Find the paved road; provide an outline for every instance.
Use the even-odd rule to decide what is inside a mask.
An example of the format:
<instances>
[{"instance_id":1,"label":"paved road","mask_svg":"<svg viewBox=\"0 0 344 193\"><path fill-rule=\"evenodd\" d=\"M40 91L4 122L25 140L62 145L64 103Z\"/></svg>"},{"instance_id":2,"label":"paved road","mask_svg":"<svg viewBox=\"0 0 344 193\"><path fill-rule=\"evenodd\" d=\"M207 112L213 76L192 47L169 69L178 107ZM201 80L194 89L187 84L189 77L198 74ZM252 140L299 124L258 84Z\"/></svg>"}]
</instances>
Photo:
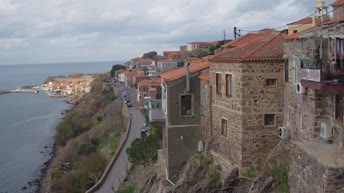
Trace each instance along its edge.
<instances>
[{"instance_id":1,"label":"paved road","mask_svg":"<svg viewBox=\"0 0 344 193\"><path fill-rule=\"evenodd\" d=\"M130 98L132 105L134 106L129 108L129 112L131 113L131 128L129 134L128 139L118 158L114 164L109 174L101 188L97 191L95 192L100 193L114 193L113 188L117 191L120 185L124 180L127 176L127 173L129 166L128 156L127 155L126 150L130 145L133 140L140 137L140 130L142 126L144 121L144 117L140 111L138 109L137 103L135 99L135 93L132 91L130 91Z\"/></svg>"}]
</instances>

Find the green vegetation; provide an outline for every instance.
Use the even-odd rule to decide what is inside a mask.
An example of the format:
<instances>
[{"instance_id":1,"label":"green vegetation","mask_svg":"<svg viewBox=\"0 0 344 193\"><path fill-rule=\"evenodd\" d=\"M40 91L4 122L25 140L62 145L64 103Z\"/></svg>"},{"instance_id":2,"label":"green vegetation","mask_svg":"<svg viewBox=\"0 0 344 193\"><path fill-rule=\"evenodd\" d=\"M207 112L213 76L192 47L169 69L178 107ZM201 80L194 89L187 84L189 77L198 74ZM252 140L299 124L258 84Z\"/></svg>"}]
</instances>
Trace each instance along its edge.
<instances>
[{"instance_id":1,"label":"green vegetation","mask_svg":"<svg viewBox=\"0 0 344 193\"><path fill-rule=\"evenodd\" d=\"M221 42L220 40L216 46L210 46L209 49L209 55L214 55L215 54L215 50L219 48L226 43L230 42L232 40L222 40Z\"/></svg>"},{"instance_id":2,"label":"green vegetation","mask_svg":"<svg viewBox=\"0 0 344 193\"><path fill-rule=\"evenodd\" d=\"M132 142L131 147L127 149L128 157L129 155L129 160L132 164L137 165L143 165L147 164L151 162L156 162L158 157L158 153L157 152L161 145L162 137L162 130L161 128L156 126L152 126L150 135L146 137L141 139L137 139Z\"/></svg>"},{"instance_id":3,"label":"green vegetation","mask_svg":"<svg viewBox=\"0 0 344 193\"><path fill-rule=\"evenodd\" d=\"M113 65L111 71L110 72L110 76L113 77L115 76L115 72L122 69L125 70L126 69L125 66L124 66L120 64L115 64L117 65Z\"/></svg>"},{"instance_id":4,"label":"green vegetation","mask_svg":"<svg viewBox=\"0 0 344 193\"><path fill-rule=\"evenodd\" d=\"M148 58L153 59L157 56L157 52L155 51L150 51L152 52L148 52L144 54L143 54L142 58Z\"/></svg>"},{"instance_id":5,"label":"green vegetation","mask_svg":"<svg viewBox=\"0 0 344 193\"><path fill-rule=\"evenodd\" d=\"M221 186L221 178L220 173L222 170L222 169L220 165L210 165L209 169L208 170L207 176L207 180L214 184L216 188L217 187Z\"/></svg>"},{"instance_id":6,"label":"green vegetation","mask_svg":"<svg viewBox=\"0 0 344 193\"><path fill-rule=\"evenodd\" d=\"M157 139L152 135L150 135L142 139L137 139L132 142L131 147L127 149L128 157L129 155L129 160L132 164L137 165L142 165L146 164L150 162L155 162L157 159L157 151L160 147L160 143L158 139Z\"/></svg>"},{"instance_id":7,"label":"green vegetation","mask_svg":"<svg viewBox=\"0 0 344 193\"><path fill-rule=\"evenodd\" d=\"M137 191L137 189L135 187L131 186L127 188L122 190L118 191L118 193L136 193Z\"/></svg>"},{"instance_id":8,"label":"green vegetation","mask_svg":"<svg viewBox=\"0 0 344 193\"><path fill-rule=\"evenodd\" d=\"M203 154L198 158L199 165L209 165L213 163L213 157L209 155Z\"/></svg>"},{"instance_id":9,"label":"green vegetation","mask_svg":"<svg viewBox=\"0 0 344 193\"><path fill-rule=\"evenodd\" d=\"M289 193L288 175L290 162L289 164L288 150L289 151L287 147L283 145L280 145L274 154L270 159L260 159L256 160L246 172L244 175L245 176L249 178L253 179L256 177L265 177L272 176L274 180L276 187L275 189L276 193Z\"/></svg>"},{"instance_id":10,"label":"green vegetation","mask_svg":"<svg viewBox=\"0 0 344 193\"><path fill-rule=\"evenodd\" d=\"M52 169L51 180L52 178L52 187L50 192L57 193L62 193L66 192L71 193L84 192L95 184L99 180L109 161L116 150L123 133L125 132L125 121L122 114L122 102L115 97L111 86L103 84L108 75L96 75L91 91L78 101L76 106L71 110L67 114L64 121L58 125L55 140L56 144L60 147L61 151L58 155L57 164Z\"/></svg>"}]
</instances>

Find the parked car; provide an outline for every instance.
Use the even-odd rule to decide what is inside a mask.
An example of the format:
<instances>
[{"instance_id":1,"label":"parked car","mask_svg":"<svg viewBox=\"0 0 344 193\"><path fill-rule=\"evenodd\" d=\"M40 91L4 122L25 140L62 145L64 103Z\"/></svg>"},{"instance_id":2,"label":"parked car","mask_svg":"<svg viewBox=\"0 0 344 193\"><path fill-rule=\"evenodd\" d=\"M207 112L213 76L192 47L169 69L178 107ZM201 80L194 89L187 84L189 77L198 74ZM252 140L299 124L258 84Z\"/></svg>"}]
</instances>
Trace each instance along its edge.
<instances>
[{"instance_id":1,"label":"parked car","mask_svg":"<svg viewBox=\"0 0 344 193\"><path fill-rule=\"evenodd\" d=\"M132 104L128 102L127 104L126 102L127 107L132 107Z\"/></svg>"},{"instance_id":2,"label":"parked car","mask_svg":"<svg viewBox=\"0 0 344 193\"><path fill-rule=\"evenodd\" d=\"M143 126L142 128L141 126L141 137L143 137L147 135L148 131L148 127Z\"/></svg>"}]
</instances>

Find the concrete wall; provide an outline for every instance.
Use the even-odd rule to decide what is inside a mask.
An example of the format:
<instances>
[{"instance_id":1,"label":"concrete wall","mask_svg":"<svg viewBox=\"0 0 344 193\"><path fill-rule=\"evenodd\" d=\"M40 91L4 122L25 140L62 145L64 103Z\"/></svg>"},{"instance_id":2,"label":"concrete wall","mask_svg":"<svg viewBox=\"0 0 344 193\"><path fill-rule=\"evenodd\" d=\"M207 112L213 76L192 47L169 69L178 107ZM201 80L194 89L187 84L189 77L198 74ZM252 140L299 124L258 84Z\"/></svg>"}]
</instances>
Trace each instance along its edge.
<instances>
[{"instance_id":1,"label":"concrete wall","mask_svg":"<svg viewBox=\"0 0 344 193\"><path fill-rule=\"evenodd\" d=\"M190 91L189 93L193 95L193 112L194 116L190 117L181 117L180 114L180 95L185 93L186 85L186 81L185 77L179 79L173 82L168 83L169 85L167 89L168 97L167 95L168 101L167 125L190 125L199 124L200 118L200 79L197 77L201 74L198 72L190 75Z\"/></svg>"},{"instance_id":2,"label":"concrete wall","mask_svg":"<svg viewBox=\"0 0 344 193\"><path fill-rule=\"evenodd\" d=\"M166 133L167 131L167 168L169 176L169 179L175 182L178 180L178 176L188 160L193 154L197 149L197 145L200 138L199 131L199 126L186 126L174 127L172 126L167 128Z\"/></svg>"}]
</instances>

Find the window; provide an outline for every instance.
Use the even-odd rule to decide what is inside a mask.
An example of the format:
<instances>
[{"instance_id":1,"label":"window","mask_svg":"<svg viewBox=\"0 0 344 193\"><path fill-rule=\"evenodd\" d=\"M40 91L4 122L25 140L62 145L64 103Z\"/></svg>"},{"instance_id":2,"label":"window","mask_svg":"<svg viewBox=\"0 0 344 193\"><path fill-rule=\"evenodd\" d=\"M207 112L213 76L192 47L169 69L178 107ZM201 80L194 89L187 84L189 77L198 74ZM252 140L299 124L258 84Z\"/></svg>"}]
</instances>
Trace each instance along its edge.
<instances>
[{"instance_id":1,"label":"window","mask_svg":"<svg viewBox=\"0 0 344 193\"><path fill-rule=\"evenodd\" d=\"M227 137L227 120L225 119L221 119L221 135Z\"/></svg>"},{"instance_id":2,"label":"window","mask_svg":"<svg viewBox=\"0 0 344 193\"><path fill-rule=\"evenodd\" d=\"M191 116L193 115L192 108L192 95L181 95L180 102L180 115L183 116Z\"/></svg>"},{"instance_id":3,"label":"window","mask_svg":"<svg viewBox=\"0 0 344 193\"><path fill-rule=\"evenodd\" d=\"M298 32L298 30L293 30L293 34Z\"/></svg>"},{"instance_id":4,"label":"window","mask_svg":"<svg viewBox=\"0 0 344 193\"><path fill-rule=\"evenodd\" d=\"M221 74L216 74L216 93L218 94L222 94L222 85Z\"/></svg>"},{"instance_id":5,"label":"window","mask_svg":"<svg viewBox=\"0 0 344 193\"><path fill-rule=\"evenodd\" d=\"M338 121L343 122L344 110L343 101L343 97L339 95L335 95L335 119Z\"/></svg>"},{"instance_id":6,"label":"window","mask_svg":"<svg viewBox=\"0 0 344 193\"><path fill-rule=\"evenodd\" d=\"M270 87L269 86L271 87L274 86L277 86L277 80L275 79L266 79L266 86Z\"/></svg>"},{"instance_id":7,"label":"window","mask_svg":"<svg viewBox=\"0 0 344 193\"><path fill-rule=\"evenodd\" d=\"M287 58L285 61L285 82L288 82L289 80L289 61Z\"/></svg>"},{"instance_id":8,"label":"window","mask_svg":"<svg viewBox=\"0 0 344 193\"><path fill-rule=\"evenodd\" d=\"M226 96L232 96L232 75L227 74L226 77Z\"/></svg>"},{"instance_id":9,"label":"window","mask_svg":"<svg viewBox=\"0 0 344 193\"><path fill-rule=\"evenodd\" d=\"M275 125L275 115L273 114L265 114L264 117L264 125L267 126L271 126Z\"/></svg>"}]
</instances>

